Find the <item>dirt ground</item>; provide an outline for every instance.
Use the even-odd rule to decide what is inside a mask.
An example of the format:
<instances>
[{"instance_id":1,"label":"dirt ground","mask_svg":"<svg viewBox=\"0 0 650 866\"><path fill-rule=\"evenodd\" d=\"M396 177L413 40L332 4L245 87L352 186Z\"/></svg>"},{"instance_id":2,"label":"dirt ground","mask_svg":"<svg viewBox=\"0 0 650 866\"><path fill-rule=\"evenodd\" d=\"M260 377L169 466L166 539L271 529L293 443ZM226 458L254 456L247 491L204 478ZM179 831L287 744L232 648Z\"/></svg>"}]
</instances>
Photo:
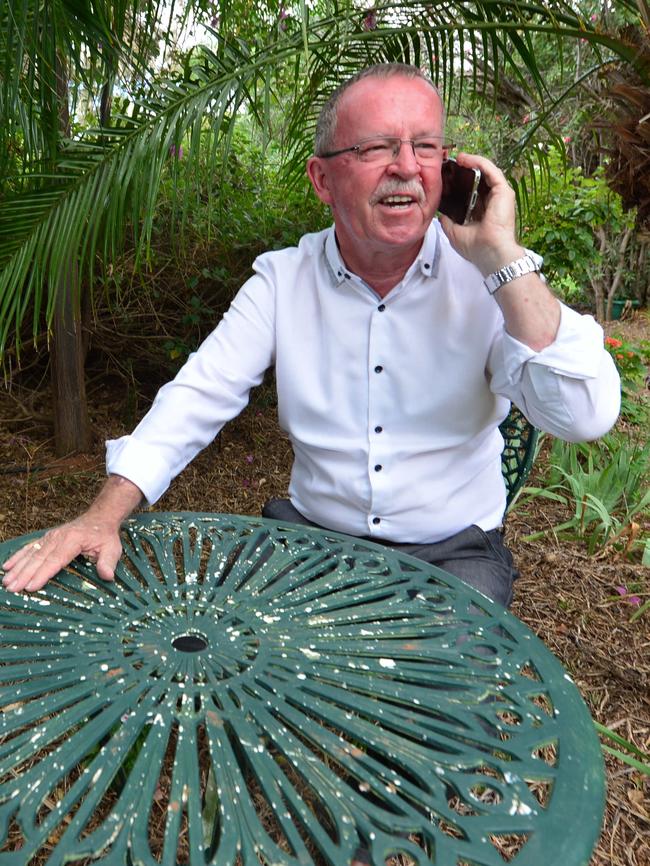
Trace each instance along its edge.
<instances>
[{"instance_id":1,"label":"dirt ground","mask_svg":"<svg viewBox=\"0 0 650 866\"><path fill-rule=\"evenodd\" d=\"M564 518L556 506L537 500L508 516L507 535L520 570L513 610L547 645L567 667L597 720L650 753L650 612L635 622L629 622L635 608L616 592L617 585L642 585L641 598L650 598L649 571L609 550L602 556L589 556L581 543L558 540L551 532L538 541L525 541L523 536L558 523ZM103 480L104 440L128 432L135 402L119 380L103 373L90 378L89 395L95 443L89 455L56 460L53 452L46 380L26 385L15 378L10 388L0 390L0 541L62 522L87 506ZM261 388L246 411L177 479L155 510L217 511L258 514L263 500L286 492L290 459L290 447L278 428L270 395ZM608 800L602 835L589 866L650 866L650 778L607 756ZM634 340L648 339L648 319L637 314L632 321L608 325L609 334L622 334ZM136 416L143 414L149 395L137 395Z\"/></svg>"}]
</instances>

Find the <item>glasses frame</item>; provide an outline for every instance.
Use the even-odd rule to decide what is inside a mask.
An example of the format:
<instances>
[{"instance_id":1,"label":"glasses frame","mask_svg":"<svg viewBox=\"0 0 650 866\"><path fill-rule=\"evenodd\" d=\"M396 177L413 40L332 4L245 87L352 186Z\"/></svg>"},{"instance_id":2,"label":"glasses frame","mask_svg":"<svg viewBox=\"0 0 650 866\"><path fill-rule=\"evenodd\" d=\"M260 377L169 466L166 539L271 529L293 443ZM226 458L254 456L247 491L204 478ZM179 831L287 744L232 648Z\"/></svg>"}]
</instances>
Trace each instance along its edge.
<instances>
[{"instance_id":1,"label":"glasses frame","mask_svg":"<svg viewBox=\"0 0 650 866\"><path fill-rule=\"evenodd\" d=\"M402 145L406 143L410 144L416 161L420 164L415 148L417 143L435 139L442 141L441 152L452 149L456 146L452 143L446 143L443 136L430 135L421 137L416 139L402 139L395 136L373 136L362 140L352 146L333 151L329 151L318 155L320 158L329 159L347 153L352 152L356 153L357 159L361 163L361 149L364 144L374 141L384 141L388 142L399 143L397 149L394 153L390 161L380 165L390 165L398 159L400 154ZM381 163L374 163L379 166Z\"/></svg>"}]
</instances>

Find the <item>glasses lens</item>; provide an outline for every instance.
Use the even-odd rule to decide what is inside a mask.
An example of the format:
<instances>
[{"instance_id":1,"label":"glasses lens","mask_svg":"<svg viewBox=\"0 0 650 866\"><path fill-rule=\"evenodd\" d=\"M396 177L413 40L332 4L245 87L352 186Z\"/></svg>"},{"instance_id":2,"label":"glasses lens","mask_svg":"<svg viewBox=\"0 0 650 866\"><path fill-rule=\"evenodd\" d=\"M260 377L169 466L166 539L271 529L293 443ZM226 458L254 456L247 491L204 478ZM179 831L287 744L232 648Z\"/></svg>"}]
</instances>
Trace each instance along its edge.
<instances>
[{"instance_id":1,"label":"glasses lens","mask_svg":"<svg viewBox=\"0 0 650 866\"><path fill-rule=\"evenodd\" d=\"M420 163L427 163L436 161L441 157L443 149L443 140L435 137L425 138L414 141L413 146L416 159Z\"/></svg>"},{"instance_id":2,"label":"glasses lens","mask_svg":"<svg viewBox=\"0 0 650 866\"><path fill-rule=\"evenodd\" d=\"M399 139L391 138L379 138L377 139L367 140L359 144L358 155L359 159L363 162L372 163L379 165L386 164L390 164L397 156L400 144Z\"/></svg>"},{"instance_id":3,"label":"glasses lens","mask_svg":"<svg viewBox=\"0 0 650 866\"><path fill-rule=\"evenodd\" d=\"M440 159L443 152L443 138L433 136L419 139L414 141L406 140L402 141L397 138L383 138L371 139L361 142L358 146L358 157L360 161L377 165L388 165L397 159L402 145L411 146L418 162L422 164L432 163Z\"/></svg>"}]
</instances>

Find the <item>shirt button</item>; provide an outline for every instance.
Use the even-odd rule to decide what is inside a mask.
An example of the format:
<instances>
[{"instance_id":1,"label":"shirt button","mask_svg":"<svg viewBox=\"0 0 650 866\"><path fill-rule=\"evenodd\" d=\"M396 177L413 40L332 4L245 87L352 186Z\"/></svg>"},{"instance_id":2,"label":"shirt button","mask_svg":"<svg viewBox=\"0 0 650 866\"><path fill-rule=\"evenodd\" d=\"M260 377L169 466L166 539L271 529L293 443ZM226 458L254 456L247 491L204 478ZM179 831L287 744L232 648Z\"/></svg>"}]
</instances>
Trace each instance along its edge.
<instances>
[{"instance_id":1,"label":"shirt button","mask_svg":"<svg viewBox=\"0 0 650 866\"><path fill-rule=\"evenodd\" d=\"M424 266L425 269L430 269L431 265L429 263L425 263Z\"/></svg>"},{"instance_id":2,"label":"shirt button","mask_svg":"<svg viewBox=\"0 0 650 866\"><path fill-rule=\"evenodd\" d=\"M374 428L374 432L379 434L379 433L383 432L383 427L378 425Z\"/></svg>"},{"instance_id":3,"label":"shirt button","mask_svg":"<svg viewBox=\"0 0 650 866\"><path fill-rule=\"evenodd\" d=\"M382 466L381 464L378 464L374 466L374 470L377 472L381 471L383 467Z\"/></svg>"},{"instance_id":4,"label":"shirt button","mask_svg":"<svg viewBox=\"0 0 650 866\"><path fill-rule=\"evenodd\" d=\"M374 372L377 373L381 373L383 369L383 366L379 365L377 365L376 367L375 365Z\"/></svg>"},{"instance_id":5,"label":"shirt button","mask_svg":"<svg viewBox=\"0 0 650 866\"><path fill-rule=\"evenodd\" d=\"M378 517L374 517L372 521L372 523L376 525L380 523L381 521L382 520Z\"/></svg>"},{"instance_id":6,"label":"shirt button","mask_svg":"<svg viewBox=\"0 0 650 866\"><path fill-rule=\"evenodd\" d=\"M378 311L381 312L385 311L386 307L385 304L380 304L378 307Z\"/></svg>"}]
</instances>

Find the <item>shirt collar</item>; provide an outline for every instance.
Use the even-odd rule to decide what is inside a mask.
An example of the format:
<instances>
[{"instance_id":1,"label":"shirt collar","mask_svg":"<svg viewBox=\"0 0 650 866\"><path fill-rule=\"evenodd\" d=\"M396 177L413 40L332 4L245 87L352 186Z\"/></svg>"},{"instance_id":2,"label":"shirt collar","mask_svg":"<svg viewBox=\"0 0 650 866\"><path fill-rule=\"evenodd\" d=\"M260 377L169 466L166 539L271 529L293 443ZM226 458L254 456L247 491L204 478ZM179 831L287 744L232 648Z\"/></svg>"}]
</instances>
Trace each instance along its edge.
<instances>
[{"instance_id":1,"label":"shirt collar","mask_svg":"<svg viewBox=\"0 0 650 866\"><path fill-rule=\"evenodd\" d=\"M434 221L427 231L417 258L406 274L411 276L417 268L424 277L435 277L437 273L440 255L440 246L437 228L437 221ZM330 276L334 285L339 285L344 282L360 278L347 268L341 257L336 240L335 227L331 226L326 235L324 247L325 259Z\"/></svg>"}]
</instances>

